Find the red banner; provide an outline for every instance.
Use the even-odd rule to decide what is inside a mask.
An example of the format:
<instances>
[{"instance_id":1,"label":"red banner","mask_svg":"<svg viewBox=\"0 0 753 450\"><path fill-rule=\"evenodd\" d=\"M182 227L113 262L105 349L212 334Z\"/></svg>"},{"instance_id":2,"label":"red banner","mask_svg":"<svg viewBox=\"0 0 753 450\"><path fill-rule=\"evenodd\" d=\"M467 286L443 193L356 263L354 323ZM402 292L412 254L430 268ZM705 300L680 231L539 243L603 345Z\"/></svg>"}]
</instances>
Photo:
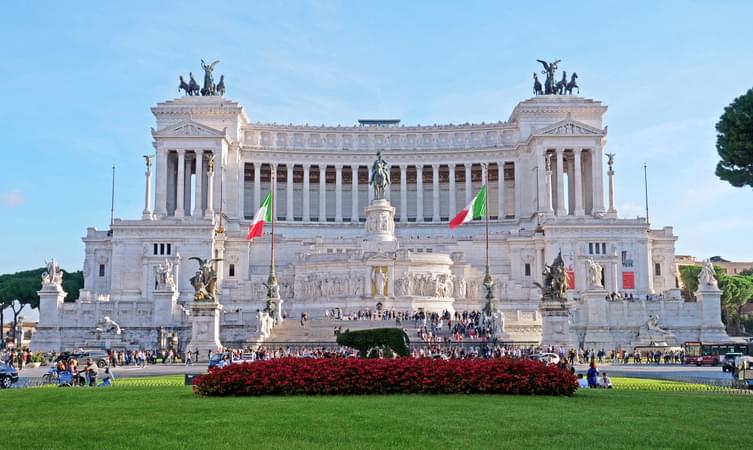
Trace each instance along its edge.
<instances>
[{"instance_id":1,"label":"red banner","mask_svg":"<svg viewBox=\"0 0 753 450\"><path fill-rule=\"evenodd\" d=\"M574 271L567 271L568 283L568 289L575 289L575 275Z\"/></svg>"},{"instance_id":2,"label":"red banner","mask_svg":"<svg viewBox=\"0 0 753 450\"><path fill-rule=\"evenodd\" d=\"M622 288L625 289L635 289L634 278L634 272L623 272L622 275Z\"/></svg>"}]
</instances>

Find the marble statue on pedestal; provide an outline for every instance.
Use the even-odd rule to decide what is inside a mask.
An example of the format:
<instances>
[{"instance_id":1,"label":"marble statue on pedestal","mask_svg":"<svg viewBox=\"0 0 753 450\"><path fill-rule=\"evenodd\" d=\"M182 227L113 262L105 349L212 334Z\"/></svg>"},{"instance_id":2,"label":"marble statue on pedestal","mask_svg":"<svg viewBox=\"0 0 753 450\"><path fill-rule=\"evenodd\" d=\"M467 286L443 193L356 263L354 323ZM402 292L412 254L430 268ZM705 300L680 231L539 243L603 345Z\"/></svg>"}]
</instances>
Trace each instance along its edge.
<instances>
[{"instance_id":1,"label":"marble statue on pedestal","mask_svg":"<svg viewBox=\"0 0 753 450\"><path fill-rule=\"evenodd\" d=\"M46 271L42 275L42 284L43 288L51 286L54 287L60 287L62 283L63 273L60 269L53 257L49 262L46 262Z\"/></svg>"},{"instance_id":2,"label":"marble statue on pedestal","mask_svg":"<svg viewBox=\"0 0 753 450\"><path fill-rule=\"evenodd\" d=\"M603 277L602 266L595 261L591 257L586 260L586 265L588 277L588 285L589 289L603 289Z\"/></svg>"},{"instance_id":3,"label":"marble statue on pedestal","mask_svg":"<svg viewBox=\"0 0 753 450\"><path fill-rule=\"evenodd\" d=\"M118 323L113 320L108 316L104 316L102 320L97 324L96 331L100 333L112 333L118 336L122 334L122 330Z\"/></svg>"},{"instance_id":4,"label":"marble statue on pedestal","mask_svg":"<svg viewBox=\"0 0 753 450\"><path fill-rule=\"evenodd\" d=\"M168 260L166 260L164 265L160 264L161 265L155 267L155 288L158 290L175 290L176 286L175 281L173 275L173 264Z\"/></svg>"},{"instance_id":5,"label":"marble statue on pedestal","mask_svg":"<svg viewBox=\"0 0 753 450\"><path fill-rule=\"evenodd\" d=\"M712 263L708 260L704 260L701 270L698 277L698 290L719 290L718 283L715 276L715 272Z\"/></svg>"}]
</instances>

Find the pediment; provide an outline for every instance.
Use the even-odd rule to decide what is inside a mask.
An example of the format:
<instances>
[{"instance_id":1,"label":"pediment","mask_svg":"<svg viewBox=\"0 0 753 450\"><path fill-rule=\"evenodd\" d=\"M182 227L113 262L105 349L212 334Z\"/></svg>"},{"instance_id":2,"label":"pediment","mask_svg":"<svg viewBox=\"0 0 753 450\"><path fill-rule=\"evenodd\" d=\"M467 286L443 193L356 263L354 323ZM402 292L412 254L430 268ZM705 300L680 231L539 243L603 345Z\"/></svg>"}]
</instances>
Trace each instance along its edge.
<instances>
[{"instance_id":1,"label":"pediment","mask_svg":"<svg viewBox=\"0 0 753 450\"><path fill-rule=\"evenodd\" d=\"M533 135L540 136L602 136L606 135L606 128L603 130L569 118L561 121L538 130Z\"/></svg>"},{"instance_id":2,"label":"pediment","mask_svg":"<svg viewBox=\"0 0 753 450\"><path fill-rule=\"evenodd\" d=\"M177 137L222 138L227 138L226 130L218 130L194 121L184 121L179 123L170 125L156 131L152 128L152 134L154 138Z\"/></svg>"}]
</instances>

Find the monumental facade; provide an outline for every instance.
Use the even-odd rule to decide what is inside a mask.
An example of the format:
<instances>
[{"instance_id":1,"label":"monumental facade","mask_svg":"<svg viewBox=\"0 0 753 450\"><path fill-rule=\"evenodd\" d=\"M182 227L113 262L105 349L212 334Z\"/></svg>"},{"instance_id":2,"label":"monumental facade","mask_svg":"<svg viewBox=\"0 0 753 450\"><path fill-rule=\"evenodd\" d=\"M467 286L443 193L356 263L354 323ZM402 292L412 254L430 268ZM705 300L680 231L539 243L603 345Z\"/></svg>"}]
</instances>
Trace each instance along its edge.
<instances>
[{"instance_id":1,"label":"monumental facade","mask_svg":"<svg viewBox=\"0 0 753 450\"><path fill-rule=\"evenodd\" d=\"M155 125L151 132L156 156L146 158L144 211L140 218L115 220L110 230L88 229L85 237L84 288L77 302L67 304L58 288L48 285L43 311L37 347L72 348L97 342L96 327L106 317L123 327L119 339L128 347L156 348L173 338L184 348L192 338L191 312L196 292L190 280L201 267L188 257L216 259L219 339L225 345L244 345L274 335L265 311L271 250L269 233L249 244L245 237L251 218L268 192L274 191L276 275L285 314L323 317L324 311L339 308L343 313L378 308L408 311L478 310L484 307L484 221L472 221L451 232L447 222L466 205L483 184L487 185L489 224L489 263L500 320L499 339L510 342L540 342L542 338L541 284L546 264L560 254L566 271L570 326L568 342L582 346L628 347L646 337L647 323L669 331L679 343L705 336L724 337L722 324L703 302L682 302L674 263L676 238L671 227L651 229L645 218L620 218L616 209L613 179L617 166L606 148L605 104L574 95L540 95L518 103L507 120L495 123L402 126L396 121L362 121L358 126L288 125L253 122L239 103L219 96L185 96L153 106ZM369 185L370 168L378 151L387 163L390 181L379 200ZM593 283L593 263L599 265L598 286Z\"/></svg>"}]
</instances>

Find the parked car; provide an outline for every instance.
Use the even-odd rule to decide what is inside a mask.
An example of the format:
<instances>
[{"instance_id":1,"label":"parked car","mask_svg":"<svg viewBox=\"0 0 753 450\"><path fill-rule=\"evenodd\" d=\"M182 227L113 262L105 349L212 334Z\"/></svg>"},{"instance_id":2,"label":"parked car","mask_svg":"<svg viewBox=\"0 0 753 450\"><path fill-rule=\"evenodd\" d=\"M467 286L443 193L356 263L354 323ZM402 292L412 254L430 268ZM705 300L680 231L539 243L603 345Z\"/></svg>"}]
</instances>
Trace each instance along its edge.
<instances>
[{"instance_id":1,"label":"parked car","mask_svg":"<svg viewBox=\"0 0 753 450\"><path fill-rule=\"evenodd\" d=\"M87 359L91 359L96 362L97 366L100 368L108 367L110 363L110 359L109 354L104 350L94 349L92 350L86 350L79 352L64 352L56 359L59 360L67 361L71 359L76 359L80 364L85 363Z\"/></svg>"},{"instance_id":2,"label":"parked car","mask_svg":"<svg viewBox=\"0 0 753 450\"><path fill-rule=\"evenodd\" d=\"M18 382L18 372L15 368L3 363L0 363L0 388L6 389L11 387L13 383Z\"/></svg>"},{"instance_id":3,"label":"parked car","mask_svg":"<svg viewBox=\"0 0 753 450\"><path fill-rule=\"evenodd\" d=\"M731 352L727 353L720 358L720 364L721 362L723 372L733 372L736 366L735 364L736 358L742 356L742 353L738 352Z\"/></svg>"}]
</instances>

